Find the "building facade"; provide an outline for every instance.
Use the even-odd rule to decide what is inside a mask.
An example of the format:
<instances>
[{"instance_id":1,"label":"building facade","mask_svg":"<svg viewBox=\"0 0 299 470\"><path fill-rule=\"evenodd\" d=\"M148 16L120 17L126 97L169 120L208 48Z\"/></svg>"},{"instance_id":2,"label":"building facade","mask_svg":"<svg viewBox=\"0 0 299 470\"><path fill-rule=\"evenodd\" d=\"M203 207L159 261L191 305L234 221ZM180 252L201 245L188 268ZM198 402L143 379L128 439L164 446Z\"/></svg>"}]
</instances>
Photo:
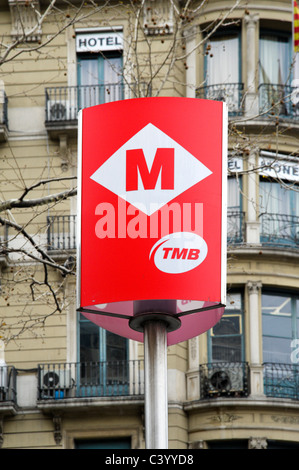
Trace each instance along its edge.
<instances>
[{"instance_id":1,"label":"building facade","mask_svg":"<svg viewBox=\"0 0 299 470\"><path fill-rule=\"evenodd\" d=\"M94 325L76 312L75 292L77 137L77 113L81 108L122 99L153 96L173 96L226 101L229 115L229 137L228 141L227 306L221 321L205 334L168 348L169 449L299 448L299 124L298 93L299 69L294 52L292 32L293 6L290 0L252 2L237 0L186 2L157 0L87 3L38 0L0 0L1 69L0 110L1 199L0 226L1 297L0 302L0 441L3 448L125 448L144 449L144 369L142 345L115 335Z\"/></svg>"}]
</instances>

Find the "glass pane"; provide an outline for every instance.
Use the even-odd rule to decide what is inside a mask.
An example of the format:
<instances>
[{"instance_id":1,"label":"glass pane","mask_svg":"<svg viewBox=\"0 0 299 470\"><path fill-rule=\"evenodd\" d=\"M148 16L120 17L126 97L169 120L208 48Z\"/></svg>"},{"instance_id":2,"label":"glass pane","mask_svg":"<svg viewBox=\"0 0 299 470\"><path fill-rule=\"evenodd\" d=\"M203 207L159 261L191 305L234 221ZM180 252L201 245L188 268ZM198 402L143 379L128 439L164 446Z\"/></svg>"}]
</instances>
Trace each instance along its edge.
<instances>
[{"instance_id":1,"label":"glass pane","mask_svg":"<svg viewBox=\"0 0 299 470\"><path fill-rule=\"evenodd\" d=\"M122 58L120 57L113 57L109 58L104 59L104 83L120 83L122 80Z\"/></svg>"},{"instance_id":2,"label":"glass pane","mask_svg":"<svg viewBox=\"0 0 299 470\"><path fill-rule=\"evenodd\" d=\"M242 308L241 299L242 301L241 294L237 293L227 293L227 302L225 312L233 310L237 310L241 311Z\"/></svg>"},{"instance_id":3,"label":"glass pane","mask_svg":"<svg viewBox=\"0 0 299 470\"><path fill-rule=\"evenodd\" d=\"M104 63L104 74L105 94L104 98L105 102L117 101L123 99L123 89L121 85L122 81L122 57L112 57L110 58L105 58Z\"/></svg>"},{"instance_id":4,"label":"glass pane","mask_svg":"<svg viewBox=\"0 0 299 470\"><path fill-rule=\"evenodd\" d=\"M291 316L292 311L291 308L291 296L278 296L267 294L262 294L262 313L272 315Z\"/></svg>"},{"instance_id":5,"label":"glass pane","mask_svg":"<svg viewBox=\"0 0 299 470\"><path fill-rule=\"evenodd\" d=\"M271 182L262 180L260 184L260 192L261 212L266 213L280 214L287 215L291 214L291 201L292 191L288 189L283 188L278 182Z\"/></svg>"},{"instance_id":6,"label":"glass pane","mask_svg":"<svg viewBox=\"0 0 299 470\"><path fill-rule=\"evenodd\" d=\"M79 67L80 73L80 84L83 85L97 85L99 82L99 73L98 60L97 58L91 59L83 59L83 57L80 61Z\"/></svg>"},{"instance_id":7,"label":"glass pane","mask_svg":"<svg viewBox=\"0 0 299 470\"><path fill-rule=\"evenodd\" d=\"M79 82L80 86L79 91L79 107L84 108L98 104L100 104L100 90L98 85L100 77L99 76L99 67L98 58L96 57L92 59L86 58L81 58L79 64L79 75L80 73Z\"/></svg>"},{"instance_id":8,"label":"glass pane","mask_svg":"<svg viewBox=\"0 0 299 470\"><path fill-rule=\"evenodd\" d=\"M241 337L239 336L237 337L214 337L212 343L212 361L215 362L219 361L228 362L238 362L242 361L241 344Z\"/></svg>"},{"instance_id":9,"label":"glass pane","mask_svg":"<svg viewBox=\"0 0 299 470\"><path fill-rule=\"evenodd\" d=\"M278 316L276 317L270 315L263 315L263 334L272 336L288 338L291 340L292 324L291 317L282 317Z\"/></svg>"},{"instance_id":10,"label":"glass pane","mask_svg":"<svg viewBox=\"0 0 299 470\"><path fill-rule=\"evenodd\" d=\"M213 334L218 336L223 335L231 335L240 334L241 332L240 322L241 320L240 316L232 316L224 315L221 320L217 323L213 329Z\"/></svg>"},{"instance_id":11,"label":"glass pane","mask_svg":"<svg viewBox=\"0 0 299 470\"><path fill-rule=\"evenodd\" d=\"M127 350L127 342L126 338L119 336L108 331L106 331L106 344L107 366L107 377L108 383L119 383L123 384L127 383L128 379L128 373Z\"/></svg>"},{"instance_id":12,"label":"glass pane","mask_svg":"<svg viewBox=\"0 0 299 470\"><path fill-rule=\"evenodd\" d=\"M241 362L243 359L243 345L242 322L242 297L240 293L227 293L227 306L224 314L220 321L215 326L212 330L210 337L211 343L211 361L214 362L218 361L231 362Z\"/></svg>"},{"instance_id":13,"label":"glass pane","mask_svg":"<svg viewBox=\"0 0 299 470\"><path fill-rule=\"evenodd\" d=\"M126 338L119 336L108 331L106 331L106 349L107 361L122 361L127 359L127 342Z\"/></svg>"},{"instance_id":14,"label":"glass pane","mask_svg":"<svg viewBox=\"0 0 299 470\"><path fill-rule=\"evenodd\" d=\"M263 362L269 362L285 364L291 363L291 348L290 339L279 338L263 337Z\"/></svg>"},{"instance_id":15,"label":"glass pane","mask_svg":"<svg viewBox=\"0 0 299 470\"><path fill-rule=\"evenodd\" d=\"M291 361L291 355L293 350L292 345L292 339L296 338L297 333L296 330L295 312L296 298L291 295L280 295L262 294L262 301L263 325L263 358L264 362L284 363L289 364Z\"/></svg>"},{"instance_id":16,"label":"glass pane","mask_svg":"<svg viewBox=\"0 0 299 470\"><path fill-rule=\"evenodd\" d=\"M80 362L94 362L99 361L99 328L94 323L82 321L80 324Z\"/></svg>"}]
</instances>

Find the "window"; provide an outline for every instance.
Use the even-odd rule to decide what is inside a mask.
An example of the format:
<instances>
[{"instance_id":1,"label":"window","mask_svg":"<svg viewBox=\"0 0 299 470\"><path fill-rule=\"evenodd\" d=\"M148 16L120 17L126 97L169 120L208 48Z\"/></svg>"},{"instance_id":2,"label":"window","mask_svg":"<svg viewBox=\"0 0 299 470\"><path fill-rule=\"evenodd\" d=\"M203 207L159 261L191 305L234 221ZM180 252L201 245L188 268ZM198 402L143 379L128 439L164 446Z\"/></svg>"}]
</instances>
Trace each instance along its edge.
<instances>
[{"instance_id":1,"label":"window","mask_svg":"<svg viewBox=\"0 0 299 470\"><path fill-rule=\"evenodd\" d=\"M81 439L75 440L75 449L131 449L131 438L111 438L109 439Z\"/></svg>"},{"instance_id":2,"label":"window","mask_svg":"<svg viewBox=\"0 0 299 470\"><path fill-rule=\"evenodd\" d=\"M295 295L290 293L279 293L263 292L262 297L262 317L263 339L264 382L264 390L266 395L276 397L299 400L299 377L298 354L299 314L299 295Z\"/></svg>"},{"instance_id":3,"label":"window","mask_svg":"<svg viewBox=\"0 0 299 470\"><path fill-rule=\"evenodd\" d=\"M233 32L226 34L222 34L216 35L208 41L206 46L205 65L205 79L206 83L205 94L205 98L218 100L227 102L228 107L229 114L238 114L241 110L241 102L242 86L240 78L241 74L240 69L240 38L238 32Z\"/></svg>"},{"instance_id":4,"label":"window","mask_svg":"<svg viewBox=\"0 0 299 470\"><path fill-rule=\"evenodd\" d=\"M299 295L284 293L278 293L264 292L262 295L262 322L263 336L263 361L281 364L290 364L292 361L292 340L299 338Z\"/></svg>"},{"instance_id":5,"label":"window","mask_svg":"<svg viewBox=\"0 0 299 470\"><path fill-rule=\"evenodd\" d=\"M228 294L228 302L224 314L221 319L211 330L209 336L209 362L244 362L244 338L243 317L242 296L238 293Z\"/></svg>"},{"instance_id":6,"label":"window","mask_svg":"<svg viewBox=\"0 0 299 470\"><path fill-rule=\"evenodd\" d=\"M128 394L129 378L128 345L128 340L122 337L101 328L88 320L80 313L79 322L79 358L81 374L80 381L81 390L82 394L87 396L96 394L102 396Z\"/></svg>"},{"instance_id":7,"label":"window","mask_svg":"<svg viewBox=\"0 0 299 470\"><path fill-rule=\"evenodd\" d=\"M78 72L78 93L79 109L104 103L119 100L123 98L122 74L122 64L123 34L120 28L116 28L113 30L102 31L91 30L78 32L76 36L76 44Z\"/></svg>"},{"instance_id":8,"label":"window","mask_svg":"<svg viewBox=\"0 0 299 470\"><path fill-rule=\"evenodd\" d=\"M239 61L240 53L240 42L238 33L231 34L217 35L210 39L206 47L206 77L208 85L239 83L240 71L240 65Z\"/></svg>"},{"instance_id":9,"label":"window","mask_svg":"<svg viewBox=\"0 0 299 470\"><path fill-rule=\"evenodd\" d=\"M83 108L107 102L116 101L123 98L122 75L122 56L118 53L106 53L105 55L99 54L78 55L78 71L79 99L79 108Z\"/></svg>"},{"instance_id":10,"label":"window","mask_svg":"<svg viewBox=\"0 0 299 470\"><path fill-rule=\"evenodd\" d=\"M291 70L291 35L286 33L284 34L279 34L268 32L262 32L260 36L259 47L260 51L259 64L260 100L261 112L268 111L272 114L279 114L285 116L294 115L294 108L292 105L292 94L291 81L293 74Z\"/></svg>"},{"instance_id":11,"label":"window","mask_svg":"<svg viewBox=\"0 0 299 470\"><path fill-rule=\"evenodd\" d=\"M272 34L269 32L262 32L260 36L260 83L269 84L287 84L290 78L291 52L291 36L286 34L282 35Z\"/></svg>"},{"instance_id":12,"label":"window","mask_svg":"<svg viewBox=\"0 0 299 470\"><path fill-rule=\"evenodd\" d=\"M261 242L266 243L295 245L299 244L299 196L298 185L292 182L282 181L275 181L261 176L260 185L260 209L261 231Z\"/></svg>"},{"instance_id":13,"label":"window","mask_svg":"<svg viewBox=\"0 0 299 470\"><path fill-rule=\"evenodd\" d=\"M242 190L242 177L236 175L234 176L228 176L227 183L228 196L227 197L227 237L228 243L241 243L244 239L244 221L242 209L242 196L241 198Z\"/></svg>"}]
</instances>

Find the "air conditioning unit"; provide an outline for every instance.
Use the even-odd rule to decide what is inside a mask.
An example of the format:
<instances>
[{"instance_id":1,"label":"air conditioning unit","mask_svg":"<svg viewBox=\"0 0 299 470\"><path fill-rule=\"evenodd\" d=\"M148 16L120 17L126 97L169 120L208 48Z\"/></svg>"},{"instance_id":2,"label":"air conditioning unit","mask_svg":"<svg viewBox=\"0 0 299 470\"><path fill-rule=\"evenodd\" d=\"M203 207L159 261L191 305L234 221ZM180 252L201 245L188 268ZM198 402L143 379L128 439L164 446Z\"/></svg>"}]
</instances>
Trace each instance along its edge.
<instances>
[{"instance_id":1,"label":"air conditioning unit","mask_svg":"<svg viewBox=\"0 0 299 470\"><path fill-rule=\"evenodd\" d=\"M208 371L207 390L208 394L231 394L244 391L244 373L243 369L237 368L235 369L233 365L231 369L227 368L224 369L215 367Z\"/></svg>"},{"instance_id":2,"label":"air conditioning unit","mask_svg":"<svg viewBox=\"0 0 299 470\"><path fill-rule=\"evenodd\" d=\"M71 102L66 100L49 100L47 103L47 121L63 121L74 120L76 117L76 109L75 105Z\"/></svg>"},{"instance_id":3,"label":"air conditioning unit","mask_svg":"<svg viewBox=\"0 0 299 470\"><path fill-rule=\"evenodd\" d=\"M41 370L40 379L40 388L48 390L59 389L67 389L72 387L72 382L71 371L68 369L64 369L56 371L45 370Z\"/></svg>"}]
</instances>

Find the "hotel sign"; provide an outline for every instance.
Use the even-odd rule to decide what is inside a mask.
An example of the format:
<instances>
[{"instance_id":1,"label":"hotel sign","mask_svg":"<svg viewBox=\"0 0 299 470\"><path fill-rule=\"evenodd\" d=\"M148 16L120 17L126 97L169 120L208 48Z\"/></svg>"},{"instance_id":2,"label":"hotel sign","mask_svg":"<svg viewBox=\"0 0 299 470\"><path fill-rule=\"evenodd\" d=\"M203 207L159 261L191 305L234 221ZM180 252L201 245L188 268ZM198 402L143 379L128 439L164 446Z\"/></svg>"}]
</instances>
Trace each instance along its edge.
<instances>
[{"instance_id":1,"label":"hotel sign","mask_svg":"<svg viewBox=\"0 0 299 470\"><path fill-rule=\"evenodd\" d=\"M299 163L294 161L289 160L289 161L278 158L274 158L270 156L261 156L259 160L259 173L264 176L271 177L275 179L285 180L295 182L299 182Z\"/></svg>"},{"instance_id":2,"label":"hotel sign","mask_svg":"<svg viewBox=\"0 0 299 470\"><path fill-rule=\"evenodd\" d=\"M92 32L78 33L76 36L76 52L93 52L108 51L123 50L123 35L122 31L104 31L106 32L99 31L101 32Z\"/></svg>"}]
</instances>

